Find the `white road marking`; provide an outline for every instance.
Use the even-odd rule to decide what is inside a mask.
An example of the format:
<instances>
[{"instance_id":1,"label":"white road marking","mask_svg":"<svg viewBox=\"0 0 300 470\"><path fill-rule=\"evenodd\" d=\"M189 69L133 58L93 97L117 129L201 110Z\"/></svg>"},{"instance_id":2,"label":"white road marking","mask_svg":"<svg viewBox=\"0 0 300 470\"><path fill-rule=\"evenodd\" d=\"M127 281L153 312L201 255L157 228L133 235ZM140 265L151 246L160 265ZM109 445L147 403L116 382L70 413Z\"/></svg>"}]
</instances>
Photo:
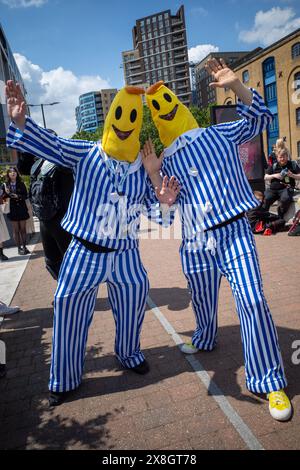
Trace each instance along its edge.
<instances>
[{"instance_id":1,"label":"white road marking","mask_svg":"<svg viewBox=\"0 0 300 470\"><path fill-rule=\"evenodd\" d=\"M199 379L204 385L214 400L216 401L223 412L227 417L250 450L264 450L262 445L239 415L234 409L226 398L221 390L213 381L198 359L194 356L190 355L184 355L187 360L195 372ZM147 302L154 314L166 331L172 338L175 344L179 347L183 342L179 335L150 297L148 295Z\"/></svg>"}]
</instances>

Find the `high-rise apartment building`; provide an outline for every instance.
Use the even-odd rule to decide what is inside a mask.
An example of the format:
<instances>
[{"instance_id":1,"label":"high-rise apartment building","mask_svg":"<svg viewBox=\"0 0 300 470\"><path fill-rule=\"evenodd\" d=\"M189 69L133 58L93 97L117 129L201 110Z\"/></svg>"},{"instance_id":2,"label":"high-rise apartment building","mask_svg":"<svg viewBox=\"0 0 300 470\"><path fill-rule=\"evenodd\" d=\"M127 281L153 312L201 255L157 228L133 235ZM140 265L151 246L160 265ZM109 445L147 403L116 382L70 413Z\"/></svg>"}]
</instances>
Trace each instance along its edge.
<instances>
[{"instance_id":1,"label":"high-rise apartment building","mask_svg":"<svg viewBox=\"0 0 300 470\"><path fill-rule=\"evenodd\" d=\"M15 151L6 147L6 133L10 120L7 114L5 94L5 85L6 81L11 79L20 84L24 96L26 96L26 92L24 84L8 42L5 36L3 28L0 23L0 95L1 99L0 104L0 164L8 163L12 161Z\"/></svg>"},{"instance_id":2,"label":"high-rise apartment building","mask_svg":"<svg viewBox=\"0 0 300 470\"><path fill-rule=\"evenodd\" d=\"M117 89L104 89L100 91L101 95L102 104L104 120L105 120L111 104L118 91Z\"/></svg>"},{"instance_id":3,"label":"high-rise apartment building","mask_svg":"<svg viewBox=\"0 0 300 470\"><path fill-rule=\"evenodd\" d=\"M126 85L147 86L161 80L179 97L184 104L189 105L191 102L191 93L189 69L186 30L184 12L184 8L182 5L174 16L169 9L137 20L132 32L133 36L133 50L122 52L124 75Z\"/></svg>"},{"instance_id":4,"label":"high-rise apartment building","mask_svg":"<svg viewBox=\"0 0 300 470\"><path fill-rule=\"evenodd\" d=\"M110 106L114 98L117 93L117 89L107 89L103 90L90 92L84 94L79 97L79 106L77 106L75 111L76 115L77 129L79 131L84 130L90 132L95 132L99 126L104 125L104 121L107 114Z\"/></svg>"},{"instance_id":5,"label":"high-rise apartment building","mask_svg":"<svg viewBox=\"0 0 300 470\"><path fill-rule=\"evenodd\" d=\"M83 94L79 98L79 105L76 109L76 114L77 128L79 131L84 130L90 132L94 132L98 127L104 123L104 120L102 104L101 95L100 91L94 91Z\"/></svg>"}]
</instances>

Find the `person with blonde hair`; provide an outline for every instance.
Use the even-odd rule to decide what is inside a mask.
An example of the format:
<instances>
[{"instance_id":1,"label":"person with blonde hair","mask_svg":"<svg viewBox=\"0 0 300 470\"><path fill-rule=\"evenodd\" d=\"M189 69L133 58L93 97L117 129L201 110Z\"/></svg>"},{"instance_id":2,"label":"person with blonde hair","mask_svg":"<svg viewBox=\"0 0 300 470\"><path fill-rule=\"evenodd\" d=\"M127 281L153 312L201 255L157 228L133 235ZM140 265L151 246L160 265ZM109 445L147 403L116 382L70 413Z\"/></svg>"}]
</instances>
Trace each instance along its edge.
<instances>
[{"instance_id":1,"label":"person with blonde hair","mask_svg":"<svg viewBox=\"0 0 300 470\"><path fill-rule=\"evenodd\" d=\"M287 149L280 149L277 154L277 162L270 166L266 172L265 181L270 182L270 187L266 190L265 195L264 208L267 212L275 201L279 200L277 209L278 215L282 220L288 210L290 205L293 201L295 185L297 181L300 181L300 169L295 161L290 161L288 151Z\"/></svg>"},{"instance_id":2,"label":"person with blonde hair","mask_svg":"<svg viewBox=\"0 0 300 470\"><path fill-rule=\"evenodd\" d=\"M291 159L289 150L286 145L286 142L284 138L280 138L276 140L275 150L276 158L282 150L286 151L288 156L289 161Z\"/></svg>"}]
</instances>

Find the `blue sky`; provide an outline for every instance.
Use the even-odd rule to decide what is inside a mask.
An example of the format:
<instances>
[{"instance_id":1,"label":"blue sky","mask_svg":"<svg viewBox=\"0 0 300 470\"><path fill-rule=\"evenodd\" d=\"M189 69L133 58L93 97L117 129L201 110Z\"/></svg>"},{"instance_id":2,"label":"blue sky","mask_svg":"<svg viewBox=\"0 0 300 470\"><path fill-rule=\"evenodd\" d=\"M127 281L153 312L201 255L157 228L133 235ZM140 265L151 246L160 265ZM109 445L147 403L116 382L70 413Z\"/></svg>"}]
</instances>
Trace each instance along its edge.
<instances>
[{"instance_id":1,"label":"blue sky","mask_svg":"<svg viewBox=\"0 0 300 470\"><path fill-rule=\"evenodd\" d=\"M75 127L73 108L76 93L80 93L88 87L122 87L123 81L121 51L133 48L131 31L136 19L169 8L174 14L183 2L185 9L188 43L192 58L202 58L209 48L213 50L250 50L258 46L266 46L300 26L300 0L215 0L203 1L197 0L175 1L153 0L149 1L55 0L0 0L0 20L18 64L24 77L30 101L50 99L60 101L69 93L74 95L63 100L68 111L66 122L54 123L66 135ZM58 114L48 107L47 114Z\"/></svg>"}]
</instances>

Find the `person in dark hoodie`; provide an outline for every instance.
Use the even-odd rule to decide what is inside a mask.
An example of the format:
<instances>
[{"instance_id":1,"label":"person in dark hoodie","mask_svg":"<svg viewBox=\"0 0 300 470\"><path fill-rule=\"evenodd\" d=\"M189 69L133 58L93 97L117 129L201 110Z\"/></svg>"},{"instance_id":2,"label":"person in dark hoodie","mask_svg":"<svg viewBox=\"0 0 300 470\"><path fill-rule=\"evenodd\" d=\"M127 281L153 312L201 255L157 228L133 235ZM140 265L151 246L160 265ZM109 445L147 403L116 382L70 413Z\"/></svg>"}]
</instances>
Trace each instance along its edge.
<instances>
[{"instance_id":1,"label":"person in dark hoodie","mask_svg":"<svg viewBox=\"0 0 300 470\"><path fill-rule=\"evenodd\" d=\"M53 164L38 158L33 155L24 152L19 154L18 162L17 166L21 174L30 175L31 181L29 195L33 210L34 215L38 217L40 225L41 240L43 244L46 268L53 278L57 280L61 264L65 253L70 243L72 236L61 227L61 222L67 210L74 187L74 180L72 171L67 168ZM54 131L51 132L56 135Z\"/></svg>"},{"instance_id":2,"label":"person in dark hoodie","mask_svg":"<svg viewBox=\"0 0 300 470\"><path fill-rule=\"evenodd\" d=\"M247 216L250 223L251 229L254 234L258 234L261 233L265 236L269 236L275 233L284 229L285 225L285 220L281 218L277 215L271 213L264 208L264 194L259 191L254 191L254 195L260 202L259 206L247 212Z\"/></svg>"}]
</instances>

